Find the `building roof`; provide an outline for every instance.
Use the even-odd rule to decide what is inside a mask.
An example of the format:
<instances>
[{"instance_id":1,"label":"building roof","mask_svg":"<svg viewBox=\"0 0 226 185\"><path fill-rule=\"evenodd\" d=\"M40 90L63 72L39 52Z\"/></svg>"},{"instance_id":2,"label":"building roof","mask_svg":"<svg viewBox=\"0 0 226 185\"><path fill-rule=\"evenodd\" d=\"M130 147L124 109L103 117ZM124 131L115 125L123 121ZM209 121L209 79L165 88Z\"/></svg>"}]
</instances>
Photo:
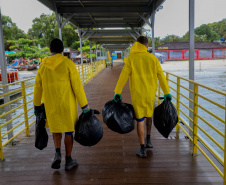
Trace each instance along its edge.
<instances>
[{"instance_id":1,"label":"building roof","mask_svg":"<svg viewBox=\"0 0 226 185\"><path fill-rule=\"evenodd\" d=\"M157 50L174 50L189 49L189 42L167 42L157 47ZM226 48L226 45L221 45L221 44L217 42L202 41L198 41L196 42L195 43L195 49L209 49L222 48Z\"/></svg>"}]
</instances>

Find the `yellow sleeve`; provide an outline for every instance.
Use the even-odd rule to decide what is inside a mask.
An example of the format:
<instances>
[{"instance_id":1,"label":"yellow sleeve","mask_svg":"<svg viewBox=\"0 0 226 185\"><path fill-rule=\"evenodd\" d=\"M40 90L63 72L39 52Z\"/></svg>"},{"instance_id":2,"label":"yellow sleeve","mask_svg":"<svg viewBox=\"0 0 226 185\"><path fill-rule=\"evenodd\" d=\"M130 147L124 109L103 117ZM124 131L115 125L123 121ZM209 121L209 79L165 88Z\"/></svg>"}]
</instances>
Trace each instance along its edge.
<instances>
[{"instance_id":1,"label":"yellow sleeve","mask_svg":"<svg viewBox=\"0 0 226 185\"><path fill-rule=\"evenodd\" d=\"M70 75L70 79L72 88L75 95L78 100L80 107L83 107L88 104L88 103L85 93L80 77L80 76L75 65L71 60L69 63L70 64L69 69Z\"/></svg>"},{"instance_id":2,"label":"yellow sleeve","mask_svg":"<svg viewBox=\"0 0 226 185\"><path fill-rule=\"evenodd\" d=\"M157 61L157 75L160 85L161 89L162 89L164 94L169 94L170 92L169 86L164 74L160 64L158 60Z\"/></svg>"},{"instance_id":3,"label":"yellow sleeve","mask_svg":"<svg viewBox=\"0 0 226 185\"><path fill-rule=\"evenodd\" d=\"M34 88L34 92L33 105L35 106L39 106L41 105L42 93L43 89L42 88L42 81L41 76L39 70L38 71L36 77Z\"/></svg>"},{"instance_id":4,"label":"yellow sleeve","mask_svg":"<svg viewBox=\"0 0 226 185\"><path fill-rule=\"evenodd\" d=\"M118 81L114 91L117 94L121 94L122 92L122 90L126 83L128 79L131 74L131 62L129 58L128 57L127 61L124 66L121 73Z\"/></svg>"}]
</instances>

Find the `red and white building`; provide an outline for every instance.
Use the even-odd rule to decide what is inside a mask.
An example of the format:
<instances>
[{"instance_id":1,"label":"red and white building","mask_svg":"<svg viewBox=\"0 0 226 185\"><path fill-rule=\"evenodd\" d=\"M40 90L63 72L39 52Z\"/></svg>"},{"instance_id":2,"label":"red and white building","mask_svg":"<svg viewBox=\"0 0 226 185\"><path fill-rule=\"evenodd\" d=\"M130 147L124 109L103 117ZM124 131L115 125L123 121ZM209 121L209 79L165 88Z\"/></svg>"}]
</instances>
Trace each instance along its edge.
<instances>
[{"instance_id":1,"label":"red and white building","mask_svg":"<svg viewBox=\"0 0 226 185\"><path fill-rule=\"evenodd\" d=\"M219 59L226 58L226 44L224 45L218 42L211 42L205 41L201 41L199 42L195 42L195 54L194 52L195 58L196 60L201 59ZM164 60L188 60L189 58L189 43L187 42L167 42L157 47L155 52L157 52L163 55Z\"/></svg>"}]
</instances>

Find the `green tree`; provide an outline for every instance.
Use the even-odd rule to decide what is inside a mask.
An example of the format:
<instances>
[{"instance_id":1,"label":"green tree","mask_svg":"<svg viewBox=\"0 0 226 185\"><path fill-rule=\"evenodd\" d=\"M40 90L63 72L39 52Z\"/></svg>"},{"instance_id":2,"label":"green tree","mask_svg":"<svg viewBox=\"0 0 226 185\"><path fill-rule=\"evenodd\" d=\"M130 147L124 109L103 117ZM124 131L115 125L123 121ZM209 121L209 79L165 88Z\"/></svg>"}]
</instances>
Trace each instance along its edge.
<instances>
[{"instance_id":1,"label":"green tree","mask_svg":"<svg viewBox=\"0 0 226 185\"><path fill-rule=\"evenodd\" d=\"M210 41L216 40L220 39L220 36L216 33L218 32L214 31L210 25L202 24L204 25L200 25L202 26L196 28L195 30L195 34L198 35L207 35L207 40Z\"/></svg>"},{"instance_id":2,"label":"green tree","mask_svg":"<svg viewBox=\"0 0 226 185\"><path fill-rule=\"evenodd\" d=\"M54 33L54 29L58 28L57 27L57 23L55 14L54 13L51 15L42 14L39 18L35 18L32 22L33 22L32 28L29 29L28 34L29 35L31 39L37 39L39 44L41 45L41 47L49 46L50 41L55 37Z\"/></svg>"},{"instance_id":3,"label":"green tree","mask_svg":"<svg viewBox=\"0 0 226 185\"><path fill-rule=\"evenodd\" d=\"M208 41L207 36L206 34L202 35L200 35L194 34L195 41ZM188 42L189 40L189 32L188 32L182 37L182 41Z\"/></svg>"},{"instance_id":4,"label":"green tree","mask_svg":"<svg viewBox=\"0 0 226 185\"><path fill-rule=\"evenodd\" d=\"M226 39L226 19L224 19L219 23L221 24L220 29L220 33L219 33L221 37Z\"/></svg>"},{"instance_id":5,"label":"green tree","mask_svg":"<svg viewBox=\"0 0 226 185\"><path fill-rule=\"evenodd\" d=\"M208 24L207 25L211 27L213 31L217 33L220 37L221 38L226 38L226 19L225 19L221 20L221 21Z\"/></svg>"},{"instance_id":6,"label":"green tree","mask_svg":"<svg viewBox=\"0 0 226 185\"><path fill-rule=\"evenodd\" d=\"M49 46L50 43L53 38L58 38L59 36L59 31L58 24L56 18L55 13L54 13L51 15L42 14L39 18L35 18L33 21L33 23L32 27L28 32L29 38L34 39L38 39L38 43L43 47ZM70 47L72 46L74 42L79 40L78 35L75 31L77 28L77 27L70 23L66 23L62 30L62 35L64 46L65 47ZM62 20L65 21L65 19Z\"/></svg>"},{"instance_id":7,"label":"green tree","mask_svg":"<svg viewBox=\"0 0 226 185\"><path fill-rule=\"evenodd\" d=\"M2 22L3 33L4 41L5 48L7 48L8 44L10 44L6 41L9 40L16 40L20 38L26 38L26 36L24 32L25 31L23 31L17 27L17 26L12 20L9 16L5 16L1 14Z\"/></svg>"},{"instance_id":8,"label":"green tree","mask_svg":"<svg viewBox=\"0 0 226 185\"><path fill-rule=\"evenodd\" d=\"M155 37L155 47L157 47L162 44L164 43L161 39L160 37ZM152 38L150 37L148 37L149 46L152 47Z\"/></svg>"},{"instance_id":9,"label":"green tree","mask_svg":"<svg viewBox=\"0 0 226 185\"><path fill-rule=\"evenodd\" d=\"M82 48L82 52L89 58L90 58L90 53L89 55L90 51L90 47L88 39L84 44ZM96 50L96 46L95 44L92 48L92 50ZM99 48L103 49L103 47L99 47L99 45L97 45L98 48L101 49ZM91 55L94 57L96 57L96 55L94 54ZM78 47L77 50L80 51L80 47ZM79 41L78 42L79 44Z\"/></svg>"},{"instance_id":10,"label":"green tree","mask_svg":"<svg viewBox=\"0 0 226 185\"><path fill-rule=\"evenodd\" d=\"M17 58L21 58L28 59L37 58L41 57L42 58L46 56L50 55L49 48L44 48L40 50L37 46L34 46L33 42L37 42L37 40L33 40L21 38L17 40L7 40L14 45L10 47L10 49L15 50L17 50L16 54L11 54L7 55L7 58L13 59Z\"/></svg>"},{"instance_id":11,"label":"green tree","mask_svg":"<svg viewBox=\"0 0 226 185\"><path fill-rule=\"evenodd\" d=\"M72 44L77 41L79 41L79 37L77 33L74 31L77 30L77 27L70 23L69 23L65 25L62 30L62 35L64 47L68 47L72 48ZM54 36L57 37L59 36L59 31L58 26L55 30L55 32Z\"/></svg>"},{"instance_id":12,"label":"green tree","mask_svg":"<svg viewBox=\"0 0 226 185\"><path fill-rule=\"evenodd\" d=\"M182 41L182 38L176 35L168 35L162 39L162 42L178 42Z\"/></svg>"}]
</instances>

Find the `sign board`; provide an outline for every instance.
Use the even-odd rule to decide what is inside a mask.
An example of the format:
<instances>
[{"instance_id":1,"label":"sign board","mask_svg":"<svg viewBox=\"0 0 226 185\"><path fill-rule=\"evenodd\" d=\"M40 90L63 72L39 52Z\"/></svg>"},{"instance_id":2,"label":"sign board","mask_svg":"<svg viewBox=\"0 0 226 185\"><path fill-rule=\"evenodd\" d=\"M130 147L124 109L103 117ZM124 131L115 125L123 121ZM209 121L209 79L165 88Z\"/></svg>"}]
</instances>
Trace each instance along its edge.
<instances>
[{"instance_id":1,"label":"sign board","mask_svg":"<svg viewBox=\"0 0 226 185\"><path fill-rule=\"evenodd\" d=\"M169 48L167 47L158 47L158 50L167 50Z\"/></svg>"}]
</instances>

